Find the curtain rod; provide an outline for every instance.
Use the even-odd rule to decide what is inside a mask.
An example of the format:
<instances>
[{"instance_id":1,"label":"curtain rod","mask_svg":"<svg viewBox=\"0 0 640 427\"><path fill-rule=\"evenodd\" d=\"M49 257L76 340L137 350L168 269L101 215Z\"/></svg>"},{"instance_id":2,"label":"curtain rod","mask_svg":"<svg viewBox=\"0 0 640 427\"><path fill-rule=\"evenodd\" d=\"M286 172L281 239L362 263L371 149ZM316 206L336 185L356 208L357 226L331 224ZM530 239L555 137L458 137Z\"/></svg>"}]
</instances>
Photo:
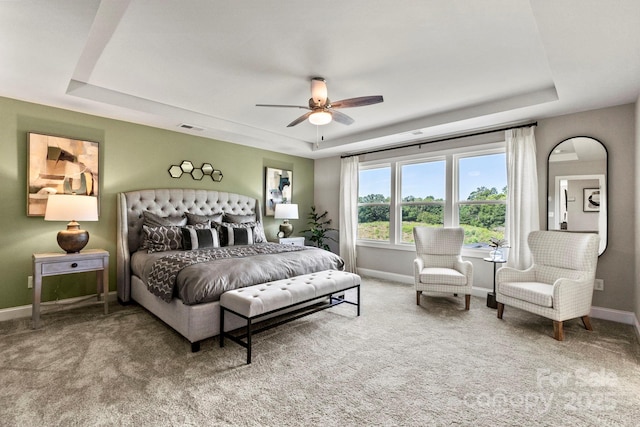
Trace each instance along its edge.
<instances>
[{"instance_id":1,"label":"curtain rod","mask_svg":"<svg viewBox=\"0 0 640 427\"><path fill-rule=\"evenodd\" d=\"M345 158L376 153L400 149L409 148L422 145L470 137L483 135L492 133L533 126L537 126L537 122L532 122L530 123L483 131L478 132L447 137L434 140L430 140L398 146L385 148L363 152L351 154L342 155L341 158Z\"/></svg>"}]
</instances>

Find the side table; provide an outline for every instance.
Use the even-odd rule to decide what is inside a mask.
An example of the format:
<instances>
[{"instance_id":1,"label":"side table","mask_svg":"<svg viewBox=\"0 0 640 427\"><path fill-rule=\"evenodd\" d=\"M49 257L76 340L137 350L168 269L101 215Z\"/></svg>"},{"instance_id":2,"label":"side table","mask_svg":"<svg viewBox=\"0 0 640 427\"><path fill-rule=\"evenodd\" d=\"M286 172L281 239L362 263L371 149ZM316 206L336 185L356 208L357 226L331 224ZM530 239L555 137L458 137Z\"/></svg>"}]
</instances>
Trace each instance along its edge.
<instances>
[{"instance_id":1,"label":"side table","mask_svg":"<svg viewBox=\"0 0 640 427\"><path fill-rule=\"evenodd\" d=\"M305 244L305 237L289 237L287 238L279 238L278 242L281 244L285 244L297 246L304 246Z\"/></svg>"},{"instance_id":2,"label":"side table","mask_svg":"<svg viewBox=\"0 0 640 427\"><path fill-rule=\"evenodd\" d=\"M48 276L52 276L91 271L96 271L97 287L97 296L100 301L100 293L103 292L104 306L104 313L108 315L108 292L109 282L108 278L109 260L109 254L106 250L98 249L90 249L77 253L70 254L64 253L45 253L33 254L33 293L32 316L32 328L37 329L40 325L40 310L42 278Z\"/></svg>"},{"instance_id":3,"label":"side table","mask_svg":"<svg viewBox=\"0 0 640 427\"><path fill-rule=\"evenodd\" d=\"M493 263L493 292L489 292L487 295L487 307L494 308L492 309L497 309L496 292L496 278L497 264L502 264L508 261L504 259L495 259L490 257L488 258L483 258L484 261Z\"/></svg>"}]
</instances>

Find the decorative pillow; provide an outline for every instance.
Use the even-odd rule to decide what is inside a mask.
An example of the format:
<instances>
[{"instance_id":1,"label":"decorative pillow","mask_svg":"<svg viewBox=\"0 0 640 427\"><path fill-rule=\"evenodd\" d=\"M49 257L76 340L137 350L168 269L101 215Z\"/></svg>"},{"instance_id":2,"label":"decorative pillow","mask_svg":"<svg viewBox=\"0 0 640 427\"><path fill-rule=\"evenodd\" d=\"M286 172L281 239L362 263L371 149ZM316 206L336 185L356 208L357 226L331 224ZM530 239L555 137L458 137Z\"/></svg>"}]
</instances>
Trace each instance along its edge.
<instances>
[{"instance_id":1,"label":"decorative pillow","mask_svg":"<svg viewBox=\"0 0 640 427\"><path fill-rule=\"evenodd\" d=\"M243 226L239 226L242 224L237 224L223 223L219 228L219 233L221 246L248 245L254 244L254 234L253 227Z\"/></svg>"},{"instance_id":2,"label":"decorative pillow","mask_svg":"<svg viewBox=\"0 0 640 427\"><path fill-rule=\"evenodd\" d=\"M266 243L267 241L263 226L261 222L257 222L254 228L254 242L257 243Z\"/></svg>"},{"instance_id":3,"label":"decorative pillow","mask_svg":"<svg viewBox=\"0 0 640 427\"><path fill-rule=\"evenodd\" d=\"M223 217L223 213L219 213L211 215L204 215L194 214L186 212L185 214L187 219L187 224L192 225L200 224L208 221L211 223L222 223Z\"/></svg>"},{"instance_id":4,"label":"decorative pillow","mask_svg":"<svg viewBox=\"0 0 640 427\"><path fill-rule=\"evenodd\" d=\"M255 223L256 221L256 214L246 215L225 214L227 213L224 214L223 222L239 224L248 223L252 222Z\"/></svg>"},{"instance_id":5,"label":"decorative pillow","mask_svg":"<svg viewBox=\"0 0 640 427\"><path fill-rule=\"evenodd\" d=\"M188 227L182 228L182 245L185 250L190 250L206 248L216 248L220 247L219 235L217 229L207 228L201 228L197 225L194 227Z\"/></svg>"},{"instance_id":6,"label":"decorative pillow","mask_svg":"<svg viewBox=\"0 0 640 427\"><path fill-rule=\"evenodd\" d=\"M150 227L143 224L143 231L147 244L147 248L149 253L181 249L182 247L182 238L181 227L175 226L168 226Z\"/></svg>"},{"instance_id":7,"label":"decorative pillow","mask_svg":"<svg viewBox=\"0 0 640 427\"><path fill-rule=\"evenodd\" d=\"M160 227L183 226L187 224L187 218L183 216L171 216L163 217L152 213L148 211L143 211L142 215L143 217L143 226L152 227ZM142 241L139 249L149 249L149 242L145 233L143 231Z\"/></svg>"},{"instance_id":8,"label":"decorative pillow","mask_svg":"<svg viewBox=\"0 0 640 427\"><path fill-rule=\"evenodd\" d=\"M147 211L143 211L143 216L144 220L142 224L150 227L169 226L183 226L187 224L187 218L184 216L171 216L163 217L152 213Z\"/></svg>"},{"instance_id":9,"label":"decorative pillow","mask_svg":"<svg viewBox=\"0 0 640 427\"><path fill-rule=\"evenodd\" d=\"M244 223L222 223L223 228L225 227L240 228L248 228L253 230L253 243L263 243L267 242L267 241L262 223L256 222L248 222ZM223 246L226 238L226 230L222 229L221 236L221 242Z\"/></svg>"}]
</instances>

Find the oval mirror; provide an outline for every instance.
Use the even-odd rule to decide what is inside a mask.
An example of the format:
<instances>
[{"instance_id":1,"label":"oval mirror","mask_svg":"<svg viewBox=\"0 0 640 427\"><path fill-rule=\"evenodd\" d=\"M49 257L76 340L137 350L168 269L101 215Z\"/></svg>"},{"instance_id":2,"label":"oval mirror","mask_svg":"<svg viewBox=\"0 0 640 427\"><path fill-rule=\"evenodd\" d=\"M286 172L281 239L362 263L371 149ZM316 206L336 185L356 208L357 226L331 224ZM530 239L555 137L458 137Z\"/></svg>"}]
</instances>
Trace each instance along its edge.
<instances>
[{"instance_id":1,"label":"oval mirror","mask_svg":"<svg viewBox=\"0 0 640 427\"><path fill-rule=\"evenodd\" d=\"M603 253L607 246L607 150L601 142L593 138L587 137L574 137L561 142L554 147L548 157L547 196L547 229L569 232L589 232L598 233L600 237L599 255Z\"/></svg>"}]
</instances>

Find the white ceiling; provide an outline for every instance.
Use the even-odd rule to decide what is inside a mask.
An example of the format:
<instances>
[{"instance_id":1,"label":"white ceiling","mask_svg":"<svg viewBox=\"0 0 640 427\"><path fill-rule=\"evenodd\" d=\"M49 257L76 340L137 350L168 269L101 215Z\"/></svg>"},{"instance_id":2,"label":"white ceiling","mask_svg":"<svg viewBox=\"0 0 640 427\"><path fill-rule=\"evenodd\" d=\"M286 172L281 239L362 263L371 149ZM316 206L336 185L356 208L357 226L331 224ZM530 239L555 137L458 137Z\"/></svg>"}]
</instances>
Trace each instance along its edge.
<instances>
[{"instance_id":1,"label":"white ceiling","mask_svg":"<svg viewBox=\"0 0 640 427\"><path fill-rule=\"evenodd\" d=\"M4 96L310 158L328 157L586 110L635 102L640 92L640 0L415 0L231 1L213 0L15 0L0 2L0 96ZM255 107L256 103L306 105L310 94L310 77L325 77L331 100L383 94L385 103L341 110L356 120L350 127L334 122L318 128L307 121L289 129L286 125L306 111L299 109ZM183 130L178 127L183 122L204 130Z\"/></svg>"}]
</instances>

